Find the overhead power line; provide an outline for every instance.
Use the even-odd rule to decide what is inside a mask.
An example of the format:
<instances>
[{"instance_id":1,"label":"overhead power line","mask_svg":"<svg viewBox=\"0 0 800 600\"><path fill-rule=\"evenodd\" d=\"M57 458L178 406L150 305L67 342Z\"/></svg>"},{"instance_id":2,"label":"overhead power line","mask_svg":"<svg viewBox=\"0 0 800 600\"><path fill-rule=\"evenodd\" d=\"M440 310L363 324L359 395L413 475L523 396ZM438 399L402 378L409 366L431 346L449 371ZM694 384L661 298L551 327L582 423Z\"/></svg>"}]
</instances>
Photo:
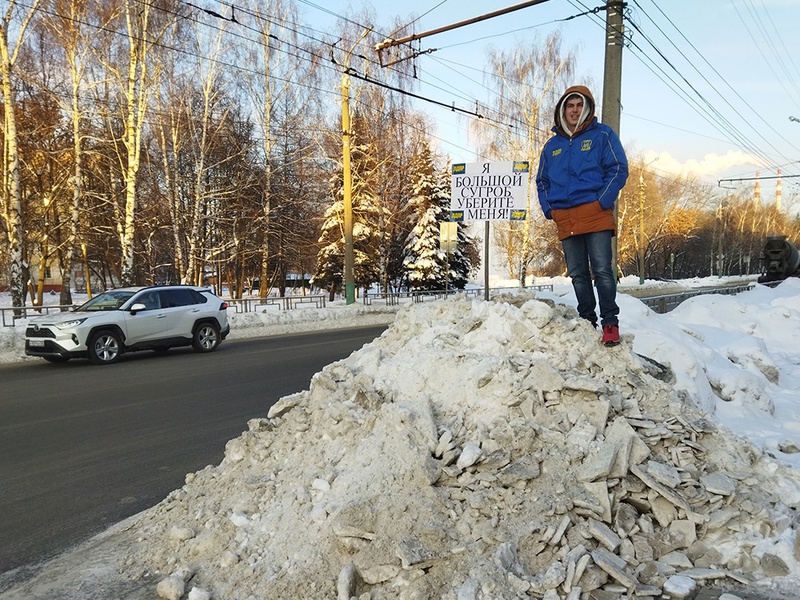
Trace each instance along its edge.
<instances>
[{"instance_id":1,"label":"overhead power line","mask_svg":"<svg viewBox=\"0 0 800 600\"><path fill-rule=\"evenodd\" d=\"M760 147L765 143L772 145L760 132L756 132L757 139L752 139L740 130L744 125L759 120L765 122L761 113L753 108L708 61L658 4L653 3L660 17L655 18L645 11L640 0L633 0L647 19L649 24L635 24L630 27L637 37L651 45L645 49L636 39L627 39L634 55L670 89L724 135L733 144L756 156L764 165L771 166L776 162L770 156L775 150L765 151ZM333 47L333 43L324 39L328 34L294 22L279 21L276 17L257 13L239 6L228 5L230 9L209 10L200 6L195 2L182 1L181 4L195 11L197 15L189 15L184 10L180 16L208 26L220 29L201 17L200 13L225 24L226 33L248 44L260 44L264 41L245 34L251 32L260 35L262 31L248 24L249 16L258 17L281 26L286 32L312 41L313 45L293 42L285 36L270 35L278 51L301 60L311 61L326 69L341 69L336 65L330 63L321 50L322 46ZM670 47L678 49L671 39L677 39L674 33L666 34L662 28L669 26L674 28L692 51L702 58L698 61L680 53L702 80L714 87L708 76L704 76L699 68L705 65L742 101L748 112L731 107L736 118L727 117L722 110L729 104L712 102L700 89L694 76L683 73L677 65L657 43L650 33L658 32L670 41ZM465 103L476 105L474 109L411 91L354 70L353 76L371 85L378 85L418 101L474 118L485 120L489 118L478 110L478 99L463 93L466 88L448 92ZM301 3L331 15L342 21L360 25L354 20L308 0L297 0ZM596 11L578 0L568 0L572 6L580 6L584 12L562 20L567 21L580 16L587 16L599 24ZM205 56L203 60L216 61L228 68L256 73L255 69ZM161 44L160 47L194 57L202 58L199 52ZM500 126L509 127L513 117L500 114L491 117ZM762 28L774 25L762 1L759 10L764 10L768 19L761 19ZM291 76L281 81L313 89L305 82L292 80ZM335 97L335 91L316 86L318 91ZM490 94L495 93L491 87L472 81ZM769 128L790 147L796 148L778 132ZM784 69L797 69L793 62L784 62ZM367 55L361 59L377 65L377 61ZM474 38L458 44L474 43L482 38ZM463 67L452 71L464 77ZM447 82L439 80L444 85L437 88L446 91ZM539 3L517 4L517 8ZM425 85L437 87L434 83L426 80ZM155 2L152 7L161 9ZM113 34L121 33L105 29ZM410 25L422 18L417 17ZM86 26L97 27L87 22Z\"/></svg>"},{"instance_id":2,"label":"overhead power line","mask_svg":"<svg viewBox=\"0 0 800 600\"><path fill-rule=\"evenodd\" d=\"M485 119L510 128L515 127L511 124L502 122L482 114L474 110L468 110L457 107L454 105L449 105L408 91L398 87L390 85L363 74L357 73L354 69L350 68L348 72L351 76L364 81L395 92L445 108L449 110L481 119Z\"/></svg>"},{"instance_id":3,"label":"overhead power line","mask_svg":"<svg viewBox=\"0 0 800 600\"><path fill-rule=\"evenodd\" d=\"M689 46L702 60L736 97L768 128L791 147L800 153L800 148L795 146L763 118L760 111L755 110L712 64L707 59L672 21L656 3L655 6L666 20ZM637 0L632 1L638 6L643 14L653 23L671 45L712 89L716 88L699 69L695 61L689 59L683 51L675 44L671 35L666 34L641 6ZM749 123L749 119L745 118L733 105L725 94L719 94L722 101L728 106L741 118L743 123ZM752 129L766 141L760 133L751 125Z\"/></svg>"},{"instance_id":4,"label":"overhead power line","mask_svg":"<svg viewBox=\"0 0 800 600\"><path fill-rule=\"evenodd\" d=\"M781 174L783 175L769 176L743 177L744 178L727 178L719 179L718 182L720 184L724 182L734 182L753 181L766 180L799 178L800 174L794 175Z\"/></svg>"},{"instance_id":5,"label":"overhead power line","mask_svg":"<svg viewBox=\"0 0 800 600\"><path fill-rule=\"evenodd\" d=\"M721 111L727 105L735 113L740 123L752 128L757 137L771 147L773 146L761 132L752 127L751 123L754 119L747 118L723 96L721 102L712 102L700 90L697 83L692 82L686 74L682 72L644 29L643 25L637 23L629 16L625 16L632 30L648 44L656 54L651 56L633 37L629 38L629 45L634 55L640 60L670 89L677 94L700 115L722 133L735 145L743 149L767 166L773 165L775 161L769 154L750 138ZM690 60L682 51L675 46L683 58L691 64L705 82L716 92L716 87L697 68L694 61ZM642 10L658 31L671 42L671 36L665 33L653 19ZM760 119L761 115L742 99L746 106ZM711 66L687 38L687 43ZM716 69L710 68L728 85ZM641 9L641 4L636 0L632 1ZM787 142L780 133L776 132L777 136ZM782 155L783 161L790 161L788 157Z\"/></svg>"}]
</instances>

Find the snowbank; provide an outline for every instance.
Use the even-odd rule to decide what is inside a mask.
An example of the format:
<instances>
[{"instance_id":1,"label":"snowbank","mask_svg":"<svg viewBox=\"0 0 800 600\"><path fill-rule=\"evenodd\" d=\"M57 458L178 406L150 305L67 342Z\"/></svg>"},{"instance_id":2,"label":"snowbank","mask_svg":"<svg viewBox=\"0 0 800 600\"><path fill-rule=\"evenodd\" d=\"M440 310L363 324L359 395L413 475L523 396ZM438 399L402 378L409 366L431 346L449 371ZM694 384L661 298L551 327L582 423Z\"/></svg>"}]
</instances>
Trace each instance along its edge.
<instances>
[{"instance_id":1,"label":"snowbank","mask_svg":"<svg viewBox=\"0 0 800 600\"><path fill-rule=\"evenodd\" d=\"M570 306L527 296L510 296L491 302L461 299L405 307L382 337L315 375L309 390L282 399L264 417L251 420L248 431L228 443L222 464L187 476L185 485L117 531L113 545L104 542L102 568L92 559L73 569L70 589L87 589L113 572L121 587L137 584L164 598L267 598L472 599L533 597L548 600L599 597L687 597L702 583L744 584L778 591L794 589L800 572L793 509L800 500L799 473L723 428L672 387L676 373L633 352L631 334L616 348L603 348L596 333ZM25 585L24 596L4 595L0 598L74 597L41 578Z\"/></svg>"}]
</instances>

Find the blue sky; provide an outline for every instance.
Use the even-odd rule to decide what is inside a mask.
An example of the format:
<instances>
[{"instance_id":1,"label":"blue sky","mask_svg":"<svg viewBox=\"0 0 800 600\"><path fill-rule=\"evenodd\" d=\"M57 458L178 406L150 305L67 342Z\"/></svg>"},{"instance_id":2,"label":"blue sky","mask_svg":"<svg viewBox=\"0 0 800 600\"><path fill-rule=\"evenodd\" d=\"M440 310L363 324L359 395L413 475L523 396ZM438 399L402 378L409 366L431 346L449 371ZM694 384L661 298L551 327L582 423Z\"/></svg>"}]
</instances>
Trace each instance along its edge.
<instances>
[{"instance_id":1,"label":"blue sky","mask_svg":"<svg viewBox=\"0 0 800 600\"><path fill-rule=\"evenodd\" d=\"M790 116L800 117L800 39L795 31L800 18L800 4L794 0L678 0L628 0L630 44L623 53L622 104L620 135L629 153L640 155L658 171L689 172L715 184L721 178L754 177L758 170L762 177L775 177L779 166L784 175L800 175L800 122L790 121ZM422 49L437 48L417 61L421 82L418 93L450 105L473 109L475 100L486 101L492 91L484 87L482 73L487 47L508 48L521 41L545 38L554 28L561 32L564 50L574 49L577 54L577 82L590 85L599 101L602 95L605 32L604 13L583 14L600 5L582 0L554 0L423 39ZM418 18L416 32L427 31L519 4L522 0L404 0L401 4L382 1L298 0L302 23L323 31L332 30L339 15L360 21L365 7L375 18L369 25L384 33L396 17L404 22ZM446 109L427 104L419 106L436 120L439 145L457 161L477 160L468 136L466 119ZM800 178L783 180L784 207L793 193L800 196ZM774 195L774 180L762 180L763 197ZM752 189L752 181L724 185Z\"/></svg>"}]
</instances>

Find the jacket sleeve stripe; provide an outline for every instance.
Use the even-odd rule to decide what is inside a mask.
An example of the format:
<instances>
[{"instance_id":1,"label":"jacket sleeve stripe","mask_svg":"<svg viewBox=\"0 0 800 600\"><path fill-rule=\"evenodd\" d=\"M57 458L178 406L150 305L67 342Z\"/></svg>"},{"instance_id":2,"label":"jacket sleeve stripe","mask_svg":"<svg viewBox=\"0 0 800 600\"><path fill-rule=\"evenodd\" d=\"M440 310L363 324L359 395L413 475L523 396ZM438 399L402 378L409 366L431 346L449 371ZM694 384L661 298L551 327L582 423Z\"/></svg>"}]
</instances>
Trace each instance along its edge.
<instances>
[{"instance_id":1,"label":"jacket sleeve stripe","mask_svg":"<svg viewBox=\"0 0 800 600\"><path fill-rule=\"evenodd\" d=\"M600 194L598 200L603 204L602 199L608 196L613 196L611 206L618 195L627 179L627 160L620 160L619 155L608 132L604 130L603 134L610 153L615 163L615 171L613 177L611 177L603 190Z\"/></svg>"}]
</instances>

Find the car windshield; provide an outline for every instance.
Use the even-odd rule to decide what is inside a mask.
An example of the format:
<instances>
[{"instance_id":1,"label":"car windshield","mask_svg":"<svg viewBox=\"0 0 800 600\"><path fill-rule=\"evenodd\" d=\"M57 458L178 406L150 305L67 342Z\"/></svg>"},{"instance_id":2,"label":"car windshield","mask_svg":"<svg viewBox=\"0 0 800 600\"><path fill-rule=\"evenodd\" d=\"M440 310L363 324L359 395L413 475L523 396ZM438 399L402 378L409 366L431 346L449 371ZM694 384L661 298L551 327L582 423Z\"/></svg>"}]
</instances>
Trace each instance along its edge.
<instances>
[{"instance_id":1,"label":"car windshield","mask_svg":"<svg viewBox=\"0 0 800 600\"><path fill-rule=\"evenodd\" d=\"M126 291L118 290L103 293L93 298L77 308L76 311L105 311L118 309L129 299L134 295L135 291Z\"/></svg>"}]
</instances>

